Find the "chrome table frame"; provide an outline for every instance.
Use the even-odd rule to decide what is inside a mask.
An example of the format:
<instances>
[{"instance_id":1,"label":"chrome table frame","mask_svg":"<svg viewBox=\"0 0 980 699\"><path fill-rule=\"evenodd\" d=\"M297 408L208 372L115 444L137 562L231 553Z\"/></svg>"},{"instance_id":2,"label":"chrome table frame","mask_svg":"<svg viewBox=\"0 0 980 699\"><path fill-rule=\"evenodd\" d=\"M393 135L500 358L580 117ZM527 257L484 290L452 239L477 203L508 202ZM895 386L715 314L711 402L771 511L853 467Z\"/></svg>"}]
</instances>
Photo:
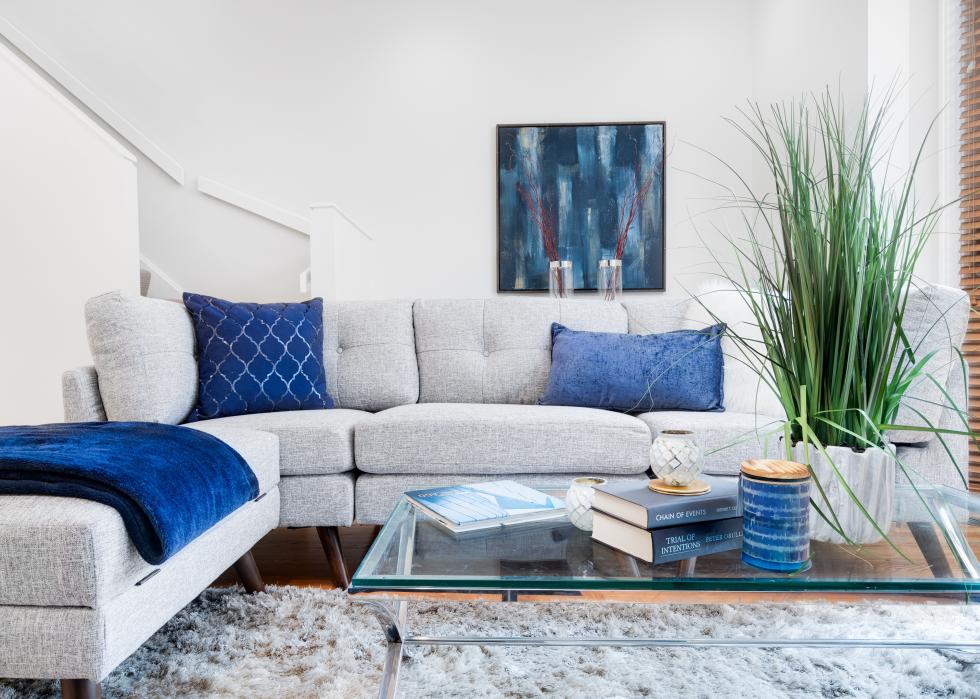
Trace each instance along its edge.
<instances>
[{"instance_id":1,"label":"chrome table frame","mask_svg":"<svg viewBox=\"0 0 980 699\"><path fill-rule=\"evenodd\" d=\"M415 587L399 589L359 588L353 583L347 591L353 602L363 605L381 624L386 645L386 654L378 695L380 699L395 699L403 659L411 656L413 648L428 646L511 646L544 647L706 648L713 647L744 648L875 648L905 650L925 649L949 651L960 654L965 662L980 662L980 641L952 641L940 639L855 639L741 638L721 639L689 638L599 638L501 636L430 636L409 634L407 625L408 599L385 599L383 593L416 592L433 594L459 592L500 594L503 602L518 602L519 595L578 594L573 590L523 590L506 587L482 587L478 590ZM908 522L918 546L925 556L936 577L945 577L950 573L945 558L935 559L939 543L934 531L925 523ZM416 516L400 529L396 569L406 576L411 572L414 555ZM980 579L977 561L958 526L954 526L953 549L958 554L961 569L967 579ZM678 573L681 577L693 575L696 558L679 562ZM966 593L967 601L975 601L976 593ZM382 534L371 547L382 542Z\"/></svg>"}]
</instances>

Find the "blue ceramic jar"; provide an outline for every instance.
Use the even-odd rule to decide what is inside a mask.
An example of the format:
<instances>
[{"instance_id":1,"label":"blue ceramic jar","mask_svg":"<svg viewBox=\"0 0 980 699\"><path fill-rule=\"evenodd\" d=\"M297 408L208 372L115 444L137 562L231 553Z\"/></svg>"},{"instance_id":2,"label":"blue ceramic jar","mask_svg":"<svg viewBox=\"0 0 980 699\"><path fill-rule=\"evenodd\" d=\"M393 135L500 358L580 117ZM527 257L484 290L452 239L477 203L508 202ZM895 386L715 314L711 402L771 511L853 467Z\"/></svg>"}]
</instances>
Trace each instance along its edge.
<instances>
[{"instance_id":1,"label":"blue ceramic jar","mask_svg":"<svg viewBox=\"0 0 980 699\"><path fill-rule=\"evenodd\" d=\"M742 561L755 567L767 570L786 572L799 572L810 568L809 546L810 475L806 466L795 462L768 460L752 460L742 463L740 479L740 495L743 511Z\"/></svg>"}]
</instances>

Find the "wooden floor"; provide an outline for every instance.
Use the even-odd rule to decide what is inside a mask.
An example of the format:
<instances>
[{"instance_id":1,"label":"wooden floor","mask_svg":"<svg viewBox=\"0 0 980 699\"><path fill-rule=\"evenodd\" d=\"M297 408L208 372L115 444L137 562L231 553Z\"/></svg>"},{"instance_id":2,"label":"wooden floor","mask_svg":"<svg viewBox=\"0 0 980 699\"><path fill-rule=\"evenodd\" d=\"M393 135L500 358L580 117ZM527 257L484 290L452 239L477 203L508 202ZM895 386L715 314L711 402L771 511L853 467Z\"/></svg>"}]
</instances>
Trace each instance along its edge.
<instances>
[{"instance_id":1,"label":"wooden floor","mask_svg":"<svg viewBox=\"0 0 980 699\"><path fill-rule=\"evenodd\" d=\"M336 587L332 581L326 556L321 546L315 527L273 530L252 549L253 554L266 584L329 588ZM348 574L352 576L361 559L366 553L375 532L375 526L355 526L339 530ZM233 570L229 570L214 583L218 586L232 585L238 582Z\"/></svg>"}]
</instances>

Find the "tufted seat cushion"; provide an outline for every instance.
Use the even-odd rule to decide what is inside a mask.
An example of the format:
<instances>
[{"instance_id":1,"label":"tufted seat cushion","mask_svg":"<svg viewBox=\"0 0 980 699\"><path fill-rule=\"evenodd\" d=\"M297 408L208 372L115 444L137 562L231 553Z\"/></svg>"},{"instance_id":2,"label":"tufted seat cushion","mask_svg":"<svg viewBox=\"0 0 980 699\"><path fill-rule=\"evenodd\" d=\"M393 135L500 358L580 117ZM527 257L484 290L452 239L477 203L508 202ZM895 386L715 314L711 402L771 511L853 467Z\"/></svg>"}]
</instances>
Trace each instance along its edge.
<instances>
[{"instance_id":1,"label":"tufted seat cushion","mask_svg":"<svg viewBox=\"0 0 980 699\"><path fill-rule=\"evenodd\" d=\"M371 473L440 474L504 474L559 473L641 474L649 464L650 431L643 422L632 416L590 408L489 404L448 404L428 403L391 408L357 424L355 438L356 462L359 470Z\"/></svg>"},{"instance_id":2,"label":"tufted seat cushion","mask_svg":"<svg viewBox=\"0 0 980 699\"><path fill-rule=\"evenodd\" d=\"M220 430L226 428L243 428L268 432L277 436L279 441L279 471L282 476L311 475L324 475L347 472L354 468L354 428L359 422L372 418L371 414L363 411L340 409L277 412L224 417L191 424L196 428L211 432L220 437Z\"/></svg>"},{"instance_id":3,"label":"tufted seat cushion","mask_svg":"<svg viewBox=\"0 0 980 699\"><path fill-rule=\"evenodd\" d=\"M0 599L0 605L96 606L130 588L155 568L142 559L129 537L119 513L111 507L89 500L48 496L0 496ZM279 476L276 437L267 433L241 429L218 428L212 425L206 431L223 440L243 456L258 478L260 493L270 497L248 502L203 534L200 540L222 527L228 530L221 538L221 545L234 548L240 535L244 537L262 522L249 523L251 508L262 517L271 518L273 527L278 519L278 490ZM277 501L272 514L266 511L271 498ZM206 423L196 423L192 429L199 429Z\"/></svg>"}]
</instances>

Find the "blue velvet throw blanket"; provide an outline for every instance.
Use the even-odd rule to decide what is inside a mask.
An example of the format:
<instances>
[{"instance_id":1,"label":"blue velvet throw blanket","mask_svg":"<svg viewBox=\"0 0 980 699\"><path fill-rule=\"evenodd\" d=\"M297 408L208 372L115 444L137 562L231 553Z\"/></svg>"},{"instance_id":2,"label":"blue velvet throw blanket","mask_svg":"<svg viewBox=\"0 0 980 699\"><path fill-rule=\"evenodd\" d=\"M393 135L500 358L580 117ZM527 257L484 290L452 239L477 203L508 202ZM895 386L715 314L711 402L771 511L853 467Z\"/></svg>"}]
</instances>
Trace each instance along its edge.
<instances>
[{"instance_id":1,"label":"blue velvet throw blanket","mask_svg":"<svg viewBox=\"0 0 980 699\"><path fill-rule=\"evenodd\" d=\"M139 554L150 564L161 564L241 505L258 496L258 482L250 467L234 449L212 435L185 427L143 422L103 422L0 427L0 494L43 495L80 498L99 502L117 509Z\"/></svg>"}]
</instances>

